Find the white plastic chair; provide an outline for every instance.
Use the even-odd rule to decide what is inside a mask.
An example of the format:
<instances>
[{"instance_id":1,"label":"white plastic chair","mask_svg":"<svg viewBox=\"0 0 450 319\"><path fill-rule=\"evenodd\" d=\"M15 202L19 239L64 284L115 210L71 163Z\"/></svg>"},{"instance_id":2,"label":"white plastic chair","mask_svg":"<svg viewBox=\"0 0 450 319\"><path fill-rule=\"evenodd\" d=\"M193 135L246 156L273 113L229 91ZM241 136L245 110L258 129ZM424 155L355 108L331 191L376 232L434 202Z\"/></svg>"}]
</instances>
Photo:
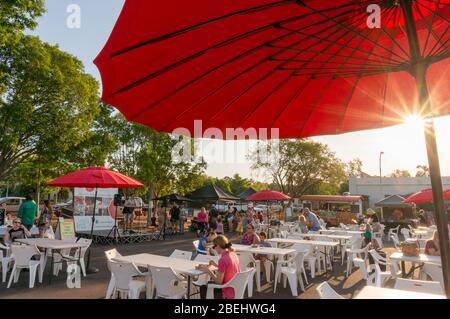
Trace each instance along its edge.
<instances>
[{"instance_id":1,"label":"white plastic chair","mask_svg":"<svg viewBox=\"0 0 450 319\"><path fill-rule=\"evenodd\" d=\"M349 250L357 250L361 248L362 242L362 237L360 236L356 236L358 237L353 237L343 245L341 252L341 263L343 266L345 254L348 253ZM348 256L347 254L347 258L348 260Z\"/></svg>"},{"instance_id":2,"label":"white plastic chair","mask_svg":"<svg viewBox=\"0 0 450 319\"><path fill-rule=\"evenodd\" d=\"M401 250L400 242L397 234L393 234L389 235L391 236L390 238L391 240L394 244L395 249L400 252Z\"/></svg>"},{"instance_id":3,"label":"white plastic chair","mask_svg":"<svg viewBox=\"0 0 450 319\"><path fill-rule=\"evenodd\" d=\"M308 251L297 251L293 254L286 260L279 260L276 269L274 285L274 293L276 293L276 289L278 282L284 274L283 286L286 287L286 281L289 281L291 292L293 296L298 296L298 289L297 283L299 282L302 291L305 291L302 275L306 276L303 266L304 265L305 255L308 254Z\"/></svg>"},{"instance_id":4,"label":"white plastic chair","mask_svg":"<svg viewBox=\"0 0 450 319\"><path fill-rule=\"evenodd\" d=\"M132 263L128 262L121 262L113 260L108 260L110 270L114 276L115 282L113 296L119 295L123 299L127 298L132 299L139 299L139 296L142 291L145 290L146 282L144 281L134 279L135 277L140 276L145 276L148 274L140 272L136 266Z\"/></svg>"},{"instance_id":5,"label":"white plastic chair","mask_svg":"<svg viewBox=\"0 0 450 319\"><path fill-rule=\"evenodd\" d=\"M192 252L175 249L170 256L170 257L180 259L187 260L191 260L192 256Z\"/></svg>"},{"instance_id":6,"label":"white plastic chair","mask_svg":"<svg viewBox=\"0 0 450 319\"><path fill-rule=\"evenodd\" d=\"M249 278L255 274L253 274L254 270L252 269L247 269L236 274L230 281L225 284L221 285L215 284L208 284L207 289L207 299L214 299L214 289L233 288L235 293L235 299L244 299L245 288L248 286Z\"/></svg>"},{"instance_id":7,"label":"white plastic chair","mask_svg":"<svg viewBox=\"0 0 450 319\"><path fill-rule=\"evenodd\" d=\"M10 288L14 277L14 283L17 283L22 269L29 269L29 288L34 288L35 280L38 267L42 267L43 255L38 249L35 245L20 245L14 244L10 246L11 252L11 258L13 259L14 263L10 277L7 288ZM39 271L39 282L42 283L43 273ZM40 260L32 260L32 257L37 255L40 256Z\"/></svg>"},{"instance_id":8,"label":"white plastic chair","mask_svg":"<svg viewBox=\"0 0 450 319\"><path fill-rule=\"evenodd\" d=\"M410 230L406 228L402 228L400 231L404 238L404 240L410 239L412 236L411 237L411 232Z\"/></svg>"},{"instance_id":9,"label":"white plastic chair","mask_svg":"<svg viewBox=\"0 0 450 319\"><path fill-rule=\"evenodd\" d=\"M193 245L195 249L195 251L199 254L201 254L208 255L208 251L202 250L201 250L198 248L199 244L199 240L195 240L194 242L193 240Z\"/></svg>"},{"instance_id":10,"label":"white plastic chair","mask_svg":"<svg viewBox=\"0 0 450 319\"><path fill-rule=\"evenodd\" d=\"M181 299L185 297L187 293L187 283L182 276L178 275L171 267L157 267L149 266L152 277L153 282L156 289L156 297L167 299Z\"/></svg>"},{"instance_id":11,"label":"white plastic chair","mask_svg":"<svg viewBox=\"0 0 450 319\"><path fill-rule=\"evenodd\" d=\"M395 234L398 238L399 228L400 230L400 225L397 226L397 227L389 229L388 234L388 238L390 242L392 239L391 235Z\"/></svg>"},{"instance_id":12,"label":"white plastic chair","mask_svg":"<svg viewBox=\"0 0 450 319\"><path fill-rule=\"evenodd\" d=\"M104 252L107 259L107 267L108 269L111 273L111 278L109 283L108 286L106 294L105 299L110 299L112 296L114 291L115 283L114 273L111 270L109 262L111 260L122 257L122 256L116 249L112 249Z\"/></svg>"},{"instance_id":13,"label":"white plastic chair","mask_svg":"<svg viewBox=\"0 0 450 319\"><path fill-rule=\"evenodd\" d=\"M10 250L9 246L5 246L1 244L0 245L0 265L2 268L2 282L5 282L7 278L7 274L9 270L10 263L12 262L12 259L10 255Z\"/></svg>"},{"instance_id":14,"label":"white plastic chair","mask_svg":"<svg viewBox=\"0 0 450 319\"><path fill-rule=\"evenodd\" d=\"M345 298L338 294L328 283L329 282L324 282L320 284L316 289L320 297L320 299L345 299Z\"/></svg>"},{"instance_id":15,"label":"white plastic chair","mask_svg":"<svg viewBox=\"0 0 450 319\"><path fill-rule=\"evenodd\" d=\"M369 251L374 261L375 273L375 283L377 287L383 287L387 281L391 278L395 279L401 276L401 272L398 268L397 263L393 261L389 262L386 258L382 257L376 250L373 249ZM381 271L380 265L384 265L386 267L386 271Z\"/></svg>"},{"instance_id":16,"label":"white plastic chair","mask_svg":"<svg viewBox=\"0 0 450 319\"><path fill-rule=\"evenodd\" d=\"M239 260L241 270L248 270L248 269L252 270L252 275L249 277L248 282L248 296L251 297L253 296L253 288L254 279L255 275L256 277L257 292L261 291L260 274L261 270L260 267L260 263L258 264L251 253L245 252L236 252L236 254Z\"/></svg>"},{"instance_id":17,"label":"white plastic chair","mask_svg":"<svg viewBox=\"0 0 450 319\"><path fill-rule=\"evenodd\" d=\"M295 244L295 250L298 251L306 251L309 253L305 254L305 260L307 263L310 270L311 278L315 279L316 269L316 264L317 266L317 270L320 274L321 271L320 258L312 245L302 244Z\"/></svg>"},{"instance_id":18,"label":"white plastic chair","mask_svg":"<svg viewBox=\"0 0 450 319\"><path fill-rule=\"evenodd\" d=\"M413 280L408 279L396 278L395 289L410 291L428 293L433 294L444 295L444 290L440 282L431 281Z\"/></svg>"},{"instance_id":19,"label":"white plastic chair","mask_svg":"<svg viewBox=\"0 0 450 319\"><path fill-rule=\"evenodd\" d=\"M85 245L84 247L78 248L74 251L73 255L70 254L70 250L66 250L62 252L62 261L66 261L68 263L66 264L77 262L78 260L79 259L83 276L86 277L86 273L85 262L84 258L87 251L92 242L92 239L88 239L82 238L78 240L79 241L77 242ZM55 267L54 272L54 273L57 277L59 272L62 268L62 262L61 264L60 262L59 267ZM81 254L80 252L81 249Z\"/></svg>"},{"instance_id":20,"label":"white plastic chair","mask_svg":"<svg viewBox=\"0 0 450 319\"><path fill-rule=\"evenodd\" d=\"M348 277L351 273L353 267L351 266L355 266L359 268L363 274L363 278L367 281L368 273L368 269L367 265L368 253L370 246L371 245L367 245L365 248L359 249L347 249L347 262L346 277Z\"/></svg>"},{"instance_id":21,"label":"white plastic chair","mask_svg":"<svg viewBox=\"0 0 450 319\"><path fill-rule=\"evenodd\" d=\"M430 277L432 281L439 282L440 282L442 287L444 282L443 275L442 267L441 265L429 264L425 264L422 268L421 274L421 278L422 280L426 280L428 275Z\"/></svg>"}]
</instances>

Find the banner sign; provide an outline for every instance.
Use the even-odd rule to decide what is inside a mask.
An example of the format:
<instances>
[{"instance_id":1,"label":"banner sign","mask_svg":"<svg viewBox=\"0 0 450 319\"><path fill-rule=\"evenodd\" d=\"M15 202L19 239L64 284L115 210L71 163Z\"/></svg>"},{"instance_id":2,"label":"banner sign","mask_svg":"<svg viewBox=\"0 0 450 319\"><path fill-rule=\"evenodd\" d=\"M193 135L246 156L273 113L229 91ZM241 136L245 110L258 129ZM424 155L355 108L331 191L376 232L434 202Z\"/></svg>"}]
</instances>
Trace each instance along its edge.
<instances>
[{"instance_id":1,"label":"banner sign","mask_svg":"<svg viewBox=\"0 0 450 319\"><path fill-rule=\"evenodd\" d=\"M92 221L92 216L74 216L75 228L76 232L87 232L91 231ZM94 230L110 230L114 225L114 219L110 216L95 216Z\"/></svg>"}]
</instances>

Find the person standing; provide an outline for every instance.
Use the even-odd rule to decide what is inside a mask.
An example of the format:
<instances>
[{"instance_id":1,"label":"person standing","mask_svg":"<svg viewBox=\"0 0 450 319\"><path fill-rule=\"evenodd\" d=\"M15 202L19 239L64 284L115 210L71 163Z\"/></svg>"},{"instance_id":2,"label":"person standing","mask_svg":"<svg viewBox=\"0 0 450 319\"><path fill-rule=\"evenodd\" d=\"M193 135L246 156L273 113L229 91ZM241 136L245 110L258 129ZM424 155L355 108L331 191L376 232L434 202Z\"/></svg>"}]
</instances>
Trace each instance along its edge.
<instances>
[{"instance_id":1,"label":"person standing","mask_svg":"<svg viewBox=\"0 0 450 319\"><path fill-rule=\"evenodd\" d=\"M134 217L135 200L131 197L129 197L126 201L122 212L124 217L125 231L129 231L132 229L132 225Z\"/></svg>"},{"instance_id":2,"label":"person standing","mask_svg":"<svg viewBox=\"0 0 450 319\"><path fill-rule=\"evenodd\" d=\"M53 210L51 205L50 204L49 200L44 200L44 206L42 209L38 218L39 222L38 224L39 230L39 238L44 238L44 237L48 230L51 226L51 222L53 215Z\"/></svg>"},{"instance_id":3,"label":"person standing","mask_svg":"<svg viewBox=\"0 0 450 319\"><path fill-rule=\"evenodd\" d=\"M181 213L179 208L177 204L175 203L173 203L173 205L171 209L170 208L170 213L172 226L174 230L174 234L177 234L179 225L180 215Z\"/></svg>"},{"instance_id":4,"label":"person standing","mask_svg":"<svg viewBox=\"0 0 450 319\"><path fill-rule=\"evenodd\" d=\"M205 207L202 207L199 213L198 212L197 221L198 225L197 236L200 236L200 234L203 234L206 228L207 220L207 215Z\"/></svg>"},{"instance_id":5,"label":"person standing","mask_svg":"<svg viewBox=\"0 0 450 319\"><path fill-rule=\"evenodd\" d=\"M188 213L187 212L186 204L183 204L180 211L180 217L179 221L180 227L180 233L183 234L184 234L184 230L185 222L187 218Z\"/></svg>"},{"instance_id":6,"label":"person standing","mask_svg":"<svg viewBox=\"0 0 450 319\"><path fill-rule=\"evenodd\" d=\"M213 204L210 211L209 212L209 228L215 230L216 226L217 218L219 214L218 210L217 210L215 205Z\"/></svg>"},{"instance_id":7,"label":"person standing","mask_svg":"<svg viewBox=\"0 0 450 319\"><path fill-rule=\"evenodd\" d=\"M22 223L27 230L31 231L31 230L38 215L38 211L36 203L32 198L32 196L28 194L25 200L21 205L19 209L17 217L20 218Z\"/></svg>"}]
</instances>

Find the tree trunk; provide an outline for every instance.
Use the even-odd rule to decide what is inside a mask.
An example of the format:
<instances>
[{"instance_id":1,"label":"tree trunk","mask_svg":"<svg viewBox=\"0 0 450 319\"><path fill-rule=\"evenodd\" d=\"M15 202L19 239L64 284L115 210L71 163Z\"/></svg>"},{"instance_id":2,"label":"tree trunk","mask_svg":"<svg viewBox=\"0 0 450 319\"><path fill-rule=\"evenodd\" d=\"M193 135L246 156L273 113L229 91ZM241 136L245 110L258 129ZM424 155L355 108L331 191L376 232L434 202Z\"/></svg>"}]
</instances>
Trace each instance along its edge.
<instances>
[{"instance_id":1,"label":"tree trunk","mask_svg":"<svg viewBox=\"0 0 450 319\"><path fill-rule=\"evenodd\" d=\"M38 169L37 183L36 194L36 203L38 206L39 208L40 198L40 185L41 171L39 167Z\"/></svg>"}]
</instances>

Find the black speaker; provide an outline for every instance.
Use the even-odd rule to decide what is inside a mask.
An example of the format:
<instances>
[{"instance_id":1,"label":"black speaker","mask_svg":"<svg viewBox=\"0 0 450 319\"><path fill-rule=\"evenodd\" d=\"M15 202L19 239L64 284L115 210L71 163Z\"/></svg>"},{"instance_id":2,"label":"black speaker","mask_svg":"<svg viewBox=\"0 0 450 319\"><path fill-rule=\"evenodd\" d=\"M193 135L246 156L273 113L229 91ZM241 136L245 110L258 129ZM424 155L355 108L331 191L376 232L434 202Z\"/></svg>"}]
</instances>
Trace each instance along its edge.
<instances>
[{"instance_id":1,"label":"black speaker","mask_svg":"<svg viewBox=\"0 0 450 319\"><path fill-rule=\"evenodd\" d=\"M121 194L115 194L114 197L114 205L117 206L121 206L123 201L122 196Z\"/></svg>"}]
</instances>

